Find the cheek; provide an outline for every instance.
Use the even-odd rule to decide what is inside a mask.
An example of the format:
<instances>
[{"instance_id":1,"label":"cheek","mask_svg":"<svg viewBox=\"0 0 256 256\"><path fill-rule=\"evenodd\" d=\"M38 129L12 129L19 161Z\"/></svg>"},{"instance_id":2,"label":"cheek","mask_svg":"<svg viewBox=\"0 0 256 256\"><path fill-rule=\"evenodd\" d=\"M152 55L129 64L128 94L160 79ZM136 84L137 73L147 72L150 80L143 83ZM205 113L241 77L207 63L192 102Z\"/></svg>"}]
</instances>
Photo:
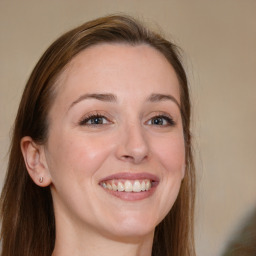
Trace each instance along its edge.
<instances>
[{"instance_id":1,"label":"cheek","mask_svg":"<svg viewBox=\"0 0 256 256\"><path fill-rule=\"evenodd\" d=\"M182 134L177 136L171 135L165 139L158 140L153 144L155 145L154 150L154 154L159 165L157 166L161 168L162 172L161 182L161 186L159 190L160 194L159 206L160 212L159 210L160 218L158 219L163 219L168 213L172 207L177 197L179 192L182 179L183 179L185 167L185 155L184 140Z\"/></svg>"},{"instance_id":2,"label":"cheek","mask_svg":"<svg viewBox=\"0 0 256 256\"><path fill-rule=\"evenodd\" d=\"M183 174L185 165L185 149L183 135L181 134L177 134L179 135L171 135L167 138L163 138L154 142L154 153L159 161L164 167L165 170L171 175L179 174Z\"/></svg>"},{"instance_id":3,"label":"cheek","mask_svg":"<svg viewBox=\"0 0 256 256\"><path fill-rule=\"evenodd\" d=\"M54 137L49 145L49 154L48 154L50 158L49 165L52 176L53 182L54 184L61 176L66 177L65 179L70 181L70 178L77 180L77 182L83 182L84 184L86 178L87 178L86 182L89 182L88 177L93 177L93 176L104 162L110 153L112 149L107 137L97 136L86 136L78 135L71 136L68 134L59 135Z\"/></svg>"}]
</instances>

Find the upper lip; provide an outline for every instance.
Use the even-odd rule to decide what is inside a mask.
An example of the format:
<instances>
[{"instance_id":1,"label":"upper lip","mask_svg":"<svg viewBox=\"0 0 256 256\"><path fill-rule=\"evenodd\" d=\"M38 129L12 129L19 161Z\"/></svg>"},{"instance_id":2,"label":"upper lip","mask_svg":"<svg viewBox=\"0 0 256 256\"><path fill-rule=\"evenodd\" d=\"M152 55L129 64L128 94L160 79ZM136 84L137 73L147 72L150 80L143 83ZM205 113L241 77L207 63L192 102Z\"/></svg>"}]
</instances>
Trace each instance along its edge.
<instances>
[{"instance_id":1,"label":"upper lip","mask_svg":"<svg viewBox=\"0 0 256 256\"><path fill-rule=\"evenodd\" d=\"M119 173L116 173L103 178L99 181L101 182L109 180L119 179L134 180L139 180L148 179L154 181L159 182L159 178L157 176L150 173L144 172L139 173L129 172L123 172Z\"/></svg>"}]
</instances>

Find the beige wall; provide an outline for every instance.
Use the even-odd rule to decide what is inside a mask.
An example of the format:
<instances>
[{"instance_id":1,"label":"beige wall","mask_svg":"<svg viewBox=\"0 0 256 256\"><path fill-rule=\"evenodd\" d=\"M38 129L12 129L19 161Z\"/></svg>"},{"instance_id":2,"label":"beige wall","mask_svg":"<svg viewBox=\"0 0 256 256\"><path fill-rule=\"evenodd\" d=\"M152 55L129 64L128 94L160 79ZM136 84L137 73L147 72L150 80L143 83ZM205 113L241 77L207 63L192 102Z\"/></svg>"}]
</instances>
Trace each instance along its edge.
<instances>
[{"instance_id":1,"label":"beige wall","mask_svg":"<svg viewBox=\"0 0 256 256\"><path fill-rule=\"evenodd\" d=\"M58 36L65 31L85 21L98 16L121 11L131 14L157 24L183 48L186 54L185 60L193 93L195 150L197 157L198 185L198 202L196 212L196 232L198 256L212 256L219 255L229 237L243 219L256 204L256 75L256 0L221 0L217 1L203 0L157 0L91 0L68 0L20 1L0 0L0 7L0 160L1 180L3 180L6 164L6 158L9 142L9 132L13 122L22 90L32 68L46 47Z\"/></svg>"}]
</instances>

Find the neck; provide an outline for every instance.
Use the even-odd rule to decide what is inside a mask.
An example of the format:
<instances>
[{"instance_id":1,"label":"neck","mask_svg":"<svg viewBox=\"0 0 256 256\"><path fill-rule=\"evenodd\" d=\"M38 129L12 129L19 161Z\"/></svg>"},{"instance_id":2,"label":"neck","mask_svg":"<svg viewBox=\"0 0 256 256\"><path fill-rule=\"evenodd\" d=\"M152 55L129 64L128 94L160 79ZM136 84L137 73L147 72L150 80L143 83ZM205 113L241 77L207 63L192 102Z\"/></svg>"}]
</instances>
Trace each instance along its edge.
<instances>
[{"instance_id":1,"label":"neck","mask_svg":"<svg viewBox=\"0 0 256 256\"><path fill-rule=\"evenodd\" d=\"M94 256L98 255L105 256L115 255L122 256L150 256L152 251L153 240L154 234L154 230L146 234L138 236L133 235L125 237L124 236L116 235L114 236L103 233L99 230L95 230L93 227L89 226L83 227L82 225L74 227L75 226L67 221L61 221L62 225L56 220L56 238L54 250L52 256Z\"/></svg>"},{"instance_id":2,"label":"neck","mask_svg":"<svg viewBox=\"0 0 256 256\"><path fill-rule=\"evenodd\" d=\"M110 239L109 237L99 236L93 236L91 233L90 236L86 236L82 239L72 235L68 234L68 237L64 235L59 236L56 233L56 238L55 247L52 256L94 256L98 255L105 256L113 255L126 256L150 256L152 251L153 237L153 233L146 236L131 239L129 238Z\"/></svg>"}]
</instances>

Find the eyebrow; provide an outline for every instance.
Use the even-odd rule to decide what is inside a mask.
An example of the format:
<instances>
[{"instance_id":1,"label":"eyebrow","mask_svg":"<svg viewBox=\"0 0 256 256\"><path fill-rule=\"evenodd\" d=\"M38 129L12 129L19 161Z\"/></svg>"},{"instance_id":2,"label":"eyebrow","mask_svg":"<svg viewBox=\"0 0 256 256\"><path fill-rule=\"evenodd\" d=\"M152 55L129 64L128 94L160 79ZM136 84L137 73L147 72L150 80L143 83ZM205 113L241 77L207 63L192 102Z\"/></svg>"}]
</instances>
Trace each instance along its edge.
<instances>
[{"instance_id":1,"label":"eyebrow","mask_svg":"<svg viewBox=\"0 0 256 256\"><path fill-rule=\"evenodd\" d=\"M180 110L180 105L179 103L174 96L170 95L162 94L152 94L148 97L147 101L152 102L156 102L170 100L174 102L178 107Z\"/></svg>"},{"instance_id":2,"label":"eyebrow","mask_svg":"<svg viewBox=\"0 0 256 256\"><path fill-rule=\"evenodd\" d=\"M108 93L104 94L100 93L94 93L90 94L84 94L82 95L70 105L69 109L75 105L76 104L84 100L89 99L95 99L100 101L109 102L117 102L117 97L113 94ZM159 94L153 93L145 100L148 102L156 102L169 100L174 102L178 107L180 110L180 105L179 103L174 96L165 94Z\"/></svg>"},{"instance_id":3,"label":"eyebrow","mask_svg":"<svg viewBox=\"0 0 256 256\"><path fill-rule=\"evenodd\" d=\"M90 94L84 94L82 95L70 105L69 109L81 101L88 99L94 99L106 102L117 102L117 99L115 95L111 94L103 94L94 93Z\"/></svg>"}]
</instances>

